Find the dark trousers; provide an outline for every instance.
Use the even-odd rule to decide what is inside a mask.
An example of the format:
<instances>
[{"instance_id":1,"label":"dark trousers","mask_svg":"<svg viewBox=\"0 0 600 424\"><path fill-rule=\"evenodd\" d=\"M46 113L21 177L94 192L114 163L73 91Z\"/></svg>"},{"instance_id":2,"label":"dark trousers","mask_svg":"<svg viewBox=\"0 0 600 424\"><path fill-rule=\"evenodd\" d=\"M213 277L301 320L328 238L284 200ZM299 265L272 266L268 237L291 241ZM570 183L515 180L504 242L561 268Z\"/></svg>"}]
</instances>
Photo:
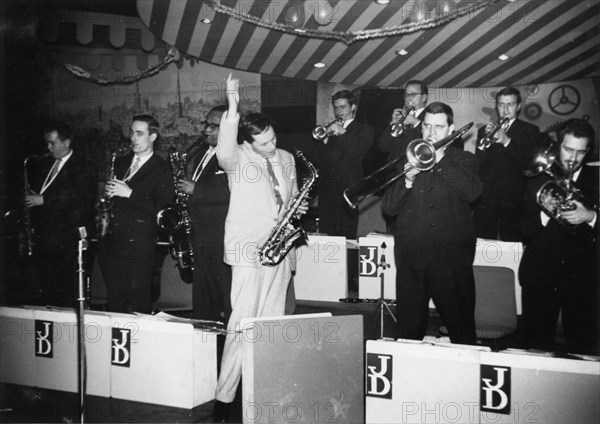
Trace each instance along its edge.
<instances>
[{"instance_id":1,"label":"dark trousers","mask_svg":"<svg viewBox=\"0 0 600 424\"><path fill-rule=\"evenodd\" d=\"M201 247L197 247L194 251L193 308L193 318L198 319L218 321L222 321L226 324L231 313L231 302L230 298L231 288L231 267L223 262L223 244L222 240L218 246L217 243L206 243Z\"/></svg>"},{"instance_id":2,"label":"dark trousers","mask_svg":"<svg viewBox=\"0 0 600 424\"><path fill-rule=\"evenodd\" d=\"M154 241L149 241L145 243L123 243L119 244L109 241L101 243L98 249L98 261L106 284L107 296L107 310L111 312L123 312L127 313L136 312L148 314L152 312L152 282L154 274L156 249Z\"/></svg>"},{"instance_id":3,"label":"dark trousers","mask_svg":"<svg viewBox=\"0 0 600 424\"><path fill-rule=\"evenodd\" d=\"M475 285L472 267L452 270L413 270L399 269L397 273L396 286L397 312L397 337L403 339L422 340L427 331L429 312L429 300L432 298L447 330L452 343L467 344L476 344L474 315L475 305Z\"/></svg>"},{"instance_id":4,"label":"dark trousers","mask_svg":"<svg viewBox=\"0 0 600 424\"><path fill-rule=\"evenodd\" d=\"M482 196L478 203L474 209L473 216L476 232L476 236L480 238L505 241L522 241L520 229L520 221L521 209L517 202L507 201L499 201Z\"/></svg>"},{"instance_id":5,"label":"dark trousers","mask_svg":"<svg viewBox=\"0 0 600 424\"><path fill-rule=\"evenodd\" d=\"M62 244L46 249L40 249L35 252L35 262L36 270L41 291L41 303L45 305L74 308L77 304L78 293L77 256L76 241L71 245Z\"/></svg>"},{"instance_id":6,"label":"dark trousers","mask_svg":"<svg viewBox=\"0 0 600 424\"><path fill-rule=\"evenodd\" d=\"M559 312L562 312L562 325L568 351L574 353L598 353L598 347L596 341L598 312L596 301L596 294L591 290L584 290L580 287L572 287L575 285L566 285L562 287L543 281L543 285L527 284L522 289L524 336L528 347L549 351L553 351L557 349L555 341Z\"/></svg>"}]
</instances>

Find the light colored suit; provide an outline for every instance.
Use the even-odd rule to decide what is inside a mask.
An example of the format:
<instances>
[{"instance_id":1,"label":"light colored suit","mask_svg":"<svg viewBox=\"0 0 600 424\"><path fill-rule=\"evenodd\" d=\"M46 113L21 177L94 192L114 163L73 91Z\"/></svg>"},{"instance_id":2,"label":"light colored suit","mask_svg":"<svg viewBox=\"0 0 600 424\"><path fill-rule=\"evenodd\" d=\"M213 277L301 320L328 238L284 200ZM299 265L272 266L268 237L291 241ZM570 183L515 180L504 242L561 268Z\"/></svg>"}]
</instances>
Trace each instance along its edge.
<instances>
[{"instance_id":1,"label":"light colored suit","mask_svg":"<svg viewBox=\"0 0 600 424\"><path fill-rule=\"evenodd\" d=\"M249 144L237 145L237 137L239 114L231 116L226 112L222 116L217 147L217 156L220 166L226 171L231 194L229 208L225 224L225 262L232 266L232 285L231 296L232 312L228 325L228 333L225 344L216 395L217 400L228 403L232 402L241 376L241 346L233 331L240 330L240 321L245 318L284 315L286 293L291 277L291 260L287 257L278 265L271 267L261 265L258 259L257 250L266 240L284 212L291 198L297 193L296 172L294 158L289 152L277 149L275 156L269 159L273 167L283 201L283 206L278 210L274 188L268 172L266 160L255 152Z\"/></svg>"}]
</instances>

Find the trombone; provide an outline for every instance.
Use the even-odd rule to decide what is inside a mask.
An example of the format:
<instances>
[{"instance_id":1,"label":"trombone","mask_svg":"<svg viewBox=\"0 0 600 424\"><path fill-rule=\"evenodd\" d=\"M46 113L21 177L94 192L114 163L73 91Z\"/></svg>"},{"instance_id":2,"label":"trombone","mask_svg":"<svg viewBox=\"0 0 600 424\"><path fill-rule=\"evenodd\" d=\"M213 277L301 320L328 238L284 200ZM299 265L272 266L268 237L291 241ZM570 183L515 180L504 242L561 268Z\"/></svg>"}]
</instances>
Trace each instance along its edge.
<instances>
[{"instance_id":1,"label":"trombone","mask_svg":"<svg viewBox=\"0 0 600 424\"><path fill-rule=\"evenodd\" d=\"M448 136L433 143L428 142L422 139L416 139L410 142L406 150L406 154L399 157L389 162L378 169L355 184L345 189L343 195L345 200L350 207L354 209L363 201L377 192L385 188L403 176L409 171L416 168L420 171L426 171L431 169L435 165L436 157L436 151L447 146L466 133L472 127L473 121ZM406 157L410 166L399 174L390 177L394 166Z\"/></svg>"},{"instance_id":2,"label":"trombone","mask_svg":"<svg viewBox=\"0 0 600 424\"><path fill-rule=\"evenodd\" d=\"M342 125L344 121L342 118L338 118L338 119L328 124L324 125L319 125L314 128L312 132L313 138L317 140L323 140L329 136L333 135L331 128L334 124Z\"/></svg>"}]
</instances>

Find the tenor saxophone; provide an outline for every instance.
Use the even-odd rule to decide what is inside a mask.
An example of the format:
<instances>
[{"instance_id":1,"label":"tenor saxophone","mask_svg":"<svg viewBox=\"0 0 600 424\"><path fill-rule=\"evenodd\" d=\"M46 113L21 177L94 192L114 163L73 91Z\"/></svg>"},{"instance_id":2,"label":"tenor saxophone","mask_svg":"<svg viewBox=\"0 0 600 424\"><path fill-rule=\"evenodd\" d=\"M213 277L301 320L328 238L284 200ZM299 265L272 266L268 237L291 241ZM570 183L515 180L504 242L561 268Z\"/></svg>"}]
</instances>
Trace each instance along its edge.
<instances>
[{"instance_id":1,"label":"tenor saxophone","mask_svg":"<svg viewBox=\"0 0 600 424\"><path fill-rule=\"evenodd\" d=\"M280 263L299 239L306 239L306 234L304 230L301 226L293 226L300 216L298 210L301 204L308 199L310 191L318 177L318 173L314 166L305 157L300 150L296 150L296 154L304 163L310 173L309 177L305 181L301 189L292 200L280 220L272 230L269 237L260 247L258 252L260 263L267 266L274 266Z\"/></svg>"}]
</instances>

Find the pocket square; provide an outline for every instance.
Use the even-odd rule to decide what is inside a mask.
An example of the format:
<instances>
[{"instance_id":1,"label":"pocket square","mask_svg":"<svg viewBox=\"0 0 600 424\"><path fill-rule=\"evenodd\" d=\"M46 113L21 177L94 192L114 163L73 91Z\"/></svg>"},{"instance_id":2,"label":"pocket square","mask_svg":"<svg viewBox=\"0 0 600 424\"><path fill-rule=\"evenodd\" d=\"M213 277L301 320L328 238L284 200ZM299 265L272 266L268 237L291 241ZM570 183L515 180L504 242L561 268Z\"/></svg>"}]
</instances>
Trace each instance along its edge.
<instances>
[{"instance_id":1,"label":"pocket square","mask_svg":"<svg viewBox=\"0 0 600 424\"><path fill-rule=\"evenodd\" d=\"M215 175L222 174L226 173L222 170L217 170L219 171L215 172Z\"/></svg>"}]
</instances>

